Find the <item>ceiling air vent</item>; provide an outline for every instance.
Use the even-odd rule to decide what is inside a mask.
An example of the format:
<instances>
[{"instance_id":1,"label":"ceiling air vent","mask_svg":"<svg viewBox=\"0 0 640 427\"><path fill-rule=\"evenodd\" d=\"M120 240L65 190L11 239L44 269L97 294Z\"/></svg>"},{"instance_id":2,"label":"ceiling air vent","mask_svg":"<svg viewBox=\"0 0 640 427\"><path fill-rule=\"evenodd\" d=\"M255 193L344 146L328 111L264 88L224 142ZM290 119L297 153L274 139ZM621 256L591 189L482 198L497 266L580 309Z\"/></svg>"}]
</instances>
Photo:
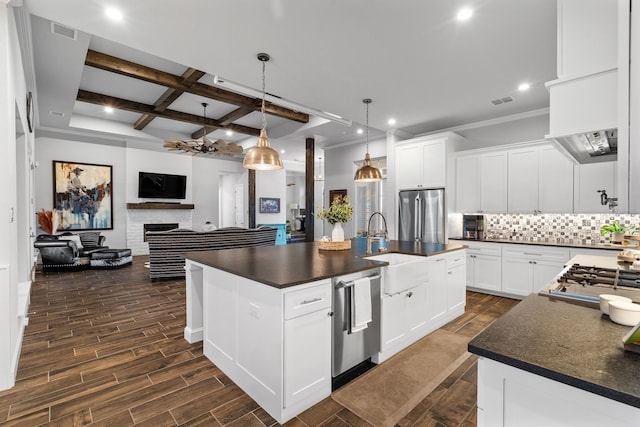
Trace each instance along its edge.
<instances>
[{"instance_id":1,"label":"ceiling air vent","mask_svg":"<svg viewBox=\"0 0 640 427\"><path fill-rule=\"evenodd\" d=\"M501 98L492 100L491 99L491 103L496 106L501 104L510 102L514 100L514 98L510 96L509 96Z\"/></svg>"},{"instance_id":2,"label":"ceiling air vent","mask_svg":"<svg viewBox=\"0 0 640 427\"><path fill-rule=\"evenodd\" d=\"M51 33L64 37L68 39L75 40L77 39L77 30L74 29L55 22L51 22Z\"/></svg>"},{"instance_id":3,"label":"ceiling air vent","mask_svg":"<svg viewBox=\"0 0 640 427\"><path fill-rule=\"evenodd\" d=\"M64 117L65 115L65 113L57 111L50 110L49 113L51 116L58 117Z\"/></svg>"}]
</instances>

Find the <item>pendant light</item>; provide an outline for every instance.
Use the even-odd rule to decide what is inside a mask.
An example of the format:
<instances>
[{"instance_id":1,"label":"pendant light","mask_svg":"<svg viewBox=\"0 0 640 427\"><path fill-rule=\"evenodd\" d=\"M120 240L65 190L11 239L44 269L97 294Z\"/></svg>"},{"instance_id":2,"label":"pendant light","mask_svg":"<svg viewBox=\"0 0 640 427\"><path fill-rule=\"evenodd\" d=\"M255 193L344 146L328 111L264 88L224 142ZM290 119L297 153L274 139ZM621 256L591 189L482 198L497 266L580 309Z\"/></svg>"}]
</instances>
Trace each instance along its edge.
<instances>
[{"instance_id":1,"label":"pendant light","mask_svg":"<svg viewBox=\"0 0 640 427\"><path fill-rule=\"evenodd\" d=\"M382 175L379 169L371 165L371 159L368 151L369 133L369 105L372 101L371 99L367 98L362 101L366 106L366 154L364 160L364 164L359 168L357 170L354 177L355 182L363 183L383 181Z\"/></svg>"},{"instance_id":2,"label":"pendant light","mask_svg":"<svg viewBox=\"0 0 640 427\"><path fill-rule=\"evenodd\" d=\"M264 52L257 55L258 60L262 62L262 103L261 107L262 121L262 127L257 145L248 150L243 161L243 167L256 170L271 170L282 169L283 165L280 157L276 150L270 147L269 140L267 136L266 126L265 103L266 90L265 85L265 68L266 62L270 60L270 56Z\"/></svg>"}]
</instances>

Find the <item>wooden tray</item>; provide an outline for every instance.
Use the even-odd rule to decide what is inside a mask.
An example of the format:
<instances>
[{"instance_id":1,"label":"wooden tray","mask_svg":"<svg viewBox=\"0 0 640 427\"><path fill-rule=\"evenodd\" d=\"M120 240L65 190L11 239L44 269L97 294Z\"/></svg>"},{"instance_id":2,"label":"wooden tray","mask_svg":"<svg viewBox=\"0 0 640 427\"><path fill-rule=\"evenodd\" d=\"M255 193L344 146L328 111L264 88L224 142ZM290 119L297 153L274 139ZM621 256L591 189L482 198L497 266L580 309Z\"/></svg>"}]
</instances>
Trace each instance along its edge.
<instances>
[{"instance_id":1,"label":"wooden tray","mask_svg":"<svg viewBox=\"0 0 640 427\"><path fill-rule=\"evenodd\" d=\"M347 250L351 249L351 240L345 240L340 242L324 241L319 241L318 244L320 250Z\"/></svg>"}]
</instances>

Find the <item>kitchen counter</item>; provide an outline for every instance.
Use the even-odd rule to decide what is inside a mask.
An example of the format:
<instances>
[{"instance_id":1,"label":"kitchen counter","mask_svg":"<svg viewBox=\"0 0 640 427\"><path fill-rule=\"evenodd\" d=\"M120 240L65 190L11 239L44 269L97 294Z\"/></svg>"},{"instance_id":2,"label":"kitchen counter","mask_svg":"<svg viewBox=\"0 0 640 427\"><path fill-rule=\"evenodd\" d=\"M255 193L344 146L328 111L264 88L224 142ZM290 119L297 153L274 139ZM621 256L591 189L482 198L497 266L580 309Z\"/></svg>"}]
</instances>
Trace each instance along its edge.
<instances>
[{"instance_id":1,"label":"kitchen counter","mask_svg":"<svg viewBox=\"0 0 640 427\"><path fill-rule=\"evenodd\" d=\"M195 262L278 288L284 288L314 281L363 271L388 265L387 262L366 260L366 238L352 239L352 250L337 251L319 250L317 242L308 242L285 245L187 253L186 258ZM460 242L445 244L426 243L418 244L411 242L393 240L387 242L388 252L396 252L413 255L431 256L465 248L464 243Z\"/></svg>"},{"instance_id":2,"label":"kitchen counter","mask_svg":"<svg viewBox=\"0 0 640 427\"><path fill-rule=\"evenodd\" d=\"M624 351L621 339L631 328L616 324L598 310L532 294L471 341L468 347L469 351L495 361L635 407L640 409L640 354Z\"/></svg>"},{"instance_id":3,"label":"kitchen counter","mask_svg":"<svg viewBox=\"0 0 640 427\"><path fill-rule=\"evenodd\" d=\"M536 240L530 239L509 239L505 238L501 239L481 239L481 240L461 238L450 238L450 241L469 242L496 243L521 244L530 245L535 245L555 247L583 248L588 249L600 249L618 251L625 249L638 249L638 247L614 244L585 244L580 241L559 242L553 241L553 239Z\"/></svg>"}]
</instances>

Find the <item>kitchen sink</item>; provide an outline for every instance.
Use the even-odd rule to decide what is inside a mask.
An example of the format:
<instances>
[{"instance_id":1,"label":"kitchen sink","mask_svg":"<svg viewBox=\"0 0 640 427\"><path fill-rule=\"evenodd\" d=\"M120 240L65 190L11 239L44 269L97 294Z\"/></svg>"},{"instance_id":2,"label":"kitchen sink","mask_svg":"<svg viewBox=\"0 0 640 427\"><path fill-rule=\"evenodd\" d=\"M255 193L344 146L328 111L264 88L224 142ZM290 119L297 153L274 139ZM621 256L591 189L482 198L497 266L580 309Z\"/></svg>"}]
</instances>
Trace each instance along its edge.
<instances>
[{"instance_id":1,"label":"kitchen sink","mask_svg":"<svg viewBox=\"0 0 640 427\"><path fill-rule=\"evenodd\" d=\"M382 288L384 293L389 294L395 294L417 286L426 279L429 261L428 257L395 253L388 253L384 254L376 255L366 257L366 259L389 262L388 266L382 268Z\"/></svg>"}]
</instances>

